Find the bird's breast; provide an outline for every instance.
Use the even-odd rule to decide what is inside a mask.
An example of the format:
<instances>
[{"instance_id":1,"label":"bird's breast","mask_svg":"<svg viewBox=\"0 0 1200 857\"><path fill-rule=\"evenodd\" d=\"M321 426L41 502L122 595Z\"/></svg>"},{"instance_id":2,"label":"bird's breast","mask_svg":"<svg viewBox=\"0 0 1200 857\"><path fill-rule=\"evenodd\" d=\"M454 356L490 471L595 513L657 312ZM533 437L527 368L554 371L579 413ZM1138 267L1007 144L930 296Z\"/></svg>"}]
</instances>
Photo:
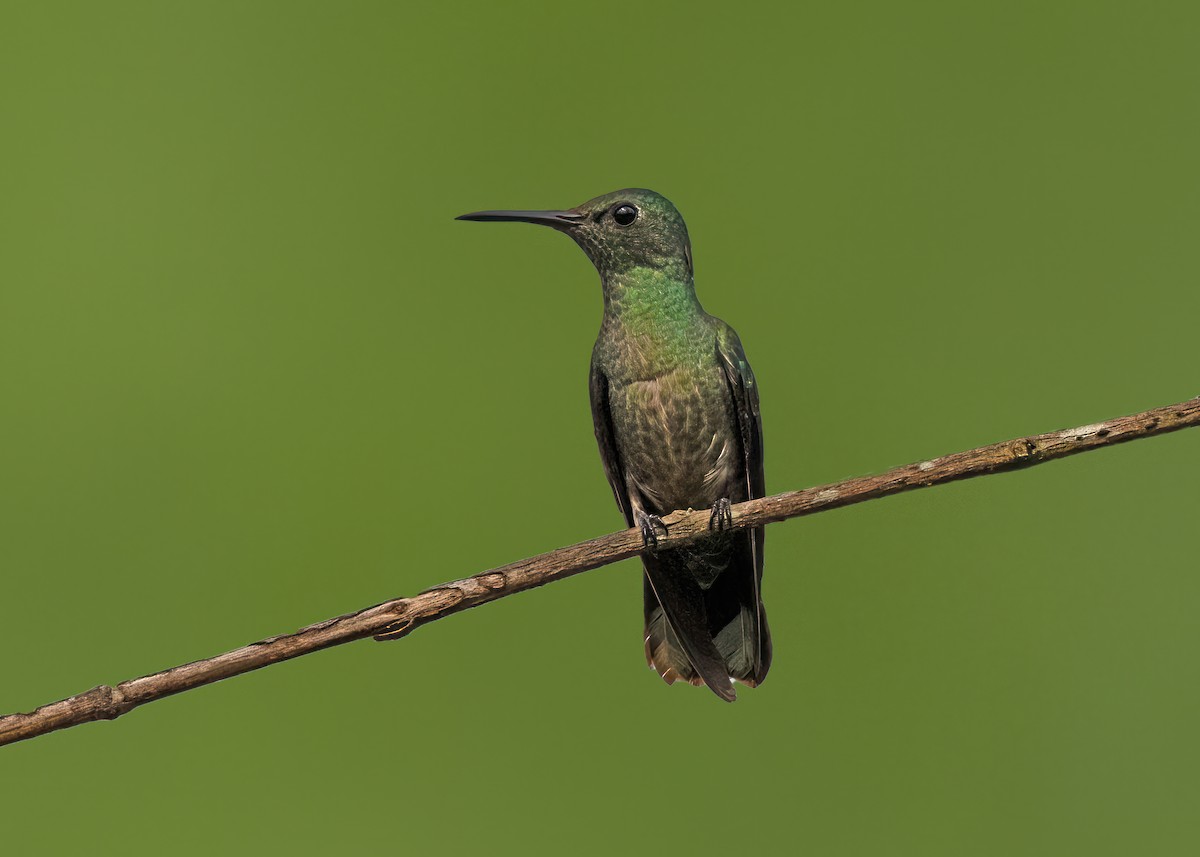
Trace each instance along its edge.
<instances>
[{"instance_id":1,"label":"bird's breast","mask_svg":"<svg viewBox=\"0 0 1200 857\"><path fill-rule=\"evenodd\" d=\"M705 508L725 496L736 501L741 464L731 404L724 375L717 365L681 365L646 378L634 378L616 382L610 389L610 407L616 441L630 490L638 490L648 510L661 514L680 508Z\"/></svg>"}]
</instances>

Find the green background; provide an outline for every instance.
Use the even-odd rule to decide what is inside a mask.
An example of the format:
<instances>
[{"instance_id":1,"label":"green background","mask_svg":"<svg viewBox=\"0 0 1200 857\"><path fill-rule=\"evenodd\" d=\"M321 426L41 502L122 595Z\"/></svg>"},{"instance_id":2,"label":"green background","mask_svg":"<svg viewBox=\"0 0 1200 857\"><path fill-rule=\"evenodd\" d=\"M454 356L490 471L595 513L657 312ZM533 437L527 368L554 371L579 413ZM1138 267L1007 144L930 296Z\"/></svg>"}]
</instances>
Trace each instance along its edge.
<instances>
[{"instance_id":1,"label":"green background","mask_svg":"<svg viewBox=\"0 0 1200 857\"><path fill-rule=\"evenodd\" d=\"M183 662L619 527L594 446L585 384L601 303L596 275L573 243L545 229L454 223L454 214L486 207L563 207L629 184L665 192L689 219L702 301L739 330L763 388L769 490L802 488L986 443L1165 405L1200 393L1196 344L1200 258L1200 14L1193 3L886 3L791 7L562 3L6 3L0 23L0 712L17 710ZM765 592L777 653L769 682L730 707L693 688L663 686L642 662L639 566L633 560L444 620L393 646L360 642L156 703L113 723L91 724L0 750L0 835L5 853L650 853L810 853L826 855L1194 854L1200 845L1200 577L1195 566L1200 433L1184 432L1058 463L771 526Z\"/></svg>"}]
</instances>

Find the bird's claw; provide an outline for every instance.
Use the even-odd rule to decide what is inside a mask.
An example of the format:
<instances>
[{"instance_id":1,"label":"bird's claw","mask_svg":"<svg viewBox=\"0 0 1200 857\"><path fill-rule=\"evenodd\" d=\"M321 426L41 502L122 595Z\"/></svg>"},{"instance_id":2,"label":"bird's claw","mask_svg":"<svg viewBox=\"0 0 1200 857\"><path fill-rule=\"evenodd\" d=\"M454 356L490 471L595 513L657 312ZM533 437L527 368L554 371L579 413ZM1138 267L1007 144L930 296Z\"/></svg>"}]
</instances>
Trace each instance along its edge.
<instances>
[{"instance_id":1,"label":"bird's claw","mask_svg":"<svg viewBox=\"0 0 1200 857\"><path fill-rule=\"evenodd\" d=\"M722 498L713 505L710 517L709 525L709 529L718 531L726 529L732 529L732 518L731 503L728 498Z\"/></svg>"},{"instance_id":2,"label":"bird's claw","mask_svg":"<svg viewBox=\"0 0 1200 857\"><path fill-rule=\"evenodd\" d=\"M668 527L659 516L642 512L638 512L636 517L638 526L640 530L644 547L655 547L658 543L658 535L656 531L660 529L664 535L668 535Z\"/></svg>"}]
</instances>

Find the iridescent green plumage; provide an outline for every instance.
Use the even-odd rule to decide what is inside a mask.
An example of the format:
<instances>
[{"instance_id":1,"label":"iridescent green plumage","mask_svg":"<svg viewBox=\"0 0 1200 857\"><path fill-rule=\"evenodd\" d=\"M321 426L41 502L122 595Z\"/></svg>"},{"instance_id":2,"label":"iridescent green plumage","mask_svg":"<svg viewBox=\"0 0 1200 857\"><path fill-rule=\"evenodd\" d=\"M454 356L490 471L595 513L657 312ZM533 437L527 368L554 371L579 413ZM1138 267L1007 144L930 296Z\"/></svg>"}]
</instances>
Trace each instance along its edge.
<instances>
[{"instance_id":1,"label":"iridescent green plumage","mask_svg":"<svg viewBox=\"0 0 1200 857\"><path fill-rule=\"evenodd\" d=\"M596 436L608 479L627 522L653 540L658 517L676 509L713 507L717 525L727 504L764 495L762 446L757 387L738 338L728 325L703 311L695 295L690 244L683 218L667 199L649 190L627 189L599 197L570 210L555 212L480 212L461 219L530 221L547 224L574 237L600 272L604 295L604 316L592 357L590 391ZM706 685L725 700L735 698L729 677L753 686L764 680L771 661L770 637L760 597L763 531L718 529L711 536L684 547L645 553L646 658L669 684L678 679Z\"/></svg>"}]
</instances>

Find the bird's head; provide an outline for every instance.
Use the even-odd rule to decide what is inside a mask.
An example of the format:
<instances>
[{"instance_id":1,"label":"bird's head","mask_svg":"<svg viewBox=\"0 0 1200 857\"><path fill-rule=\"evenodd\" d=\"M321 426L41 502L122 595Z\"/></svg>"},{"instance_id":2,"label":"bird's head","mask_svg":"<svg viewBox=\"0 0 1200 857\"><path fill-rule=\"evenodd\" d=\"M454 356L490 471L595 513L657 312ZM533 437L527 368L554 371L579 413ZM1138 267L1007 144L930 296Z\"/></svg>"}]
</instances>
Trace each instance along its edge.
<instances>
[{"instance_id":1,"label":"bird's head","mask_svg":"<svg viewBox=\"0 0 1200 857\"><path fill-rule=\"evenodd\" d=\"M568 210L490 210L461 215L458 220L528 222L552 227L571 236L586 253L604 279L636 268L675 269L690 279L692 272L690 243L685 223L675 206L662 195L647 189L629 188L602 195Z\"/></svg>"}]
</instances>

